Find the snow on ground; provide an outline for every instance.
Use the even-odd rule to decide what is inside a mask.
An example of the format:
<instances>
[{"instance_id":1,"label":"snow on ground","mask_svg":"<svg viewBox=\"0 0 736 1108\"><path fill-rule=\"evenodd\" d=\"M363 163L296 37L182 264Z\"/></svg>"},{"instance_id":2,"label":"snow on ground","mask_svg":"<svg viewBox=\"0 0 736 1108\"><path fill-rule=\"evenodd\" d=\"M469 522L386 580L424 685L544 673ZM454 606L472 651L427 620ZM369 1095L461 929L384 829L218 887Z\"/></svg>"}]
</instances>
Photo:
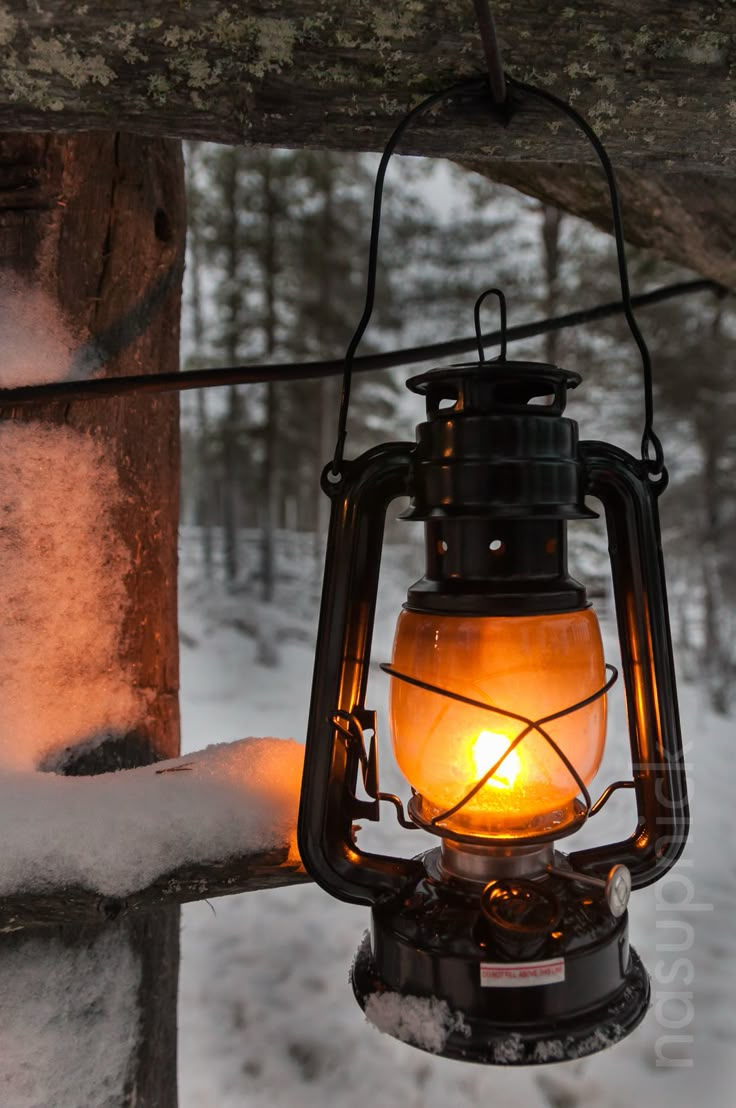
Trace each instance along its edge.
<instances>
[{"instance_id":1,"label":"snow on ground","mask_svg":"<svg viewBox=\"0 0 736 1108\"><path fill-rule=\"evenodd\" d=\"M695 687L681 688L681 705L693 796L693 833L687 852L676 871L653 888L633 894L631 913L632 939L652 974L653 1007L643 1025L629 1039L600 1055L560 1065L518 1070L487 1068L433 1057L383 1035L368 1024L352 996L347 972L368 922L368 910L338 903L314 886L251 893L184 908L180 1002L180 1108L390 1108L497 1108L627 1108L634 1103L653 1108L732 1108L736 1083L736 940L731 923L736 905L736 865L730 852L736 822L730 784L734 722L712 716ZM184 750L195 750L210 741L235 739L247 733L304 739L311 678L312 644L304 639L306 586L298 580L285 589L273 619L280 664L271 668L258 664L258 639L237 629L239 612L248 624L262 610L246 588L225 601L221 588L204 589L191 568L191 536L185 545L182 596L182 703ZM384 601L378 609L374 662L387 659L395 620L407 582L407 551L390 551ZM627 752L621 689L612 698L608 752L596 784L626 772ZM617 797L575 842L590 842L632 829L631 798ZM401 832L388 817L371 841L410 854L423 849L423 832ZM391 760L384 713L381 725L383 779L389 788L408 793ZM371 707L386 704L386 679L378 672L368 693ZM609 656L616 663L612 627L603 621ZM284 634L285 613L290 613L299 633Z\"/></svg>"}]
</instances>

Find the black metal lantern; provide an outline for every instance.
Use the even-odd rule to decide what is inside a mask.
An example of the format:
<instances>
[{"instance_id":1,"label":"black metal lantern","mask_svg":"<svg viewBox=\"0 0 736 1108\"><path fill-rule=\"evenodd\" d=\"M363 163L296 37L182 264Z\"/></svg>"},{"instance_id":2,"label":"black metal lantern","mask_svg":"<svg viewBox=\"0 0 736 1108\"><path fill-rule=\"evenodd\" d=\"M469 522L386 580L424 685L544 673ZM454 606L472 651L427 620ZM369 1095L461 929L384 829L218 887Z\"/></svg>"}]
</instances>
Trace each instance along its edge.
<instances>
[{"instance_id":1,"label":"black metal lantern","mask_svg":"<svg viewBox=\"0 0 736 1108\"><path fill-rule=\"evenodd\" d=\"M567 393L581 378L551 365L507 360L504 301L500 295L503 337L500 358L485 360L476 305L479 361L426 372L407 384L426 400L426 419L417 428L417 442L380 445L352 461L342 461L343 423L338 441L340 464L326 469L323 484L332 506L299 821L299 849L310 875L335 898L372 906L372 933L359 950L351 977L360 1004L388 994L442 1001L451 1016L440 1052L450 1057L491 1063L530 1064L581 1056L621 1039L640 1022L649 1004L649 980L640 960L628 944L628 892L656 881L674 864L686 840L688 813L657 507L664 469L602 442L578 442L577 423L564 415ZM406 817L400 800L379 790L376 715L365 703L385 515L393 499L410 497L404 518L425 525L425 575L411 588L399 620L391 665L391 729L396 758L413 791ZM603 755L606 693L616 676L604 664L599 629L582 586L567 573L566 522L593 516L584 501L590 494L605 510L629 724L632 778L611 784L594 803L588 790ZM555 846L597 812L617 788L634 789L639 820L628 840L565 854ZM358 846L355 823L378 818L382 801L393 805L403 826L423 828L437 837L439 846L411 859L367 853ZM367 311L347 358L349 363L370 315L371 275ZM647 428L652 439L649 379Z\"/></svg>"}]
</instances>

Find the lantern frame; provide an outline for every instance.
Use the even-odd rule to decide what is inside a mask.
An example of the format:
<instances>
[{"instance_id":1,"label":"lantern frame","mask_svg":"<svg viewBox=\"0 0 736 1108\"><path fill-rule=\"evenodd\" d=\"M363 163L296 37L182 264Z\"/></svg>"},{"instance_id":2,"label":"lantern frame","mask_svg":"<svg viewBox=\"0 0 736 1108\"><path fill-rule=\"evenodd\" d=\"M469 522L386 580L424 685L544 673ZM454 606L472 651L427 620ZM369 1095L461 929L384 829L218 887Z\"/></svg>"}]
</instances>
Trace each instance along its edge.
<instances>
[{"instance_id":1,"label":"lantern frame","mask_svg":"<svg viewBox=\"0 0 736 1108\"><path fill-rule=\"evenodd\" d=\"M577 442L577 423L563 416L566 389L579 379L553 367L507 362L503 356L494 362L437 370L408 382L413 391L426 391L428 419L417 427L417 444L386 443L343 465L337 481L328 465L322 483L332 502L298 826L300 855L310 875L337 899L372 906L373 935L361 945L351 974L356 998L366 1008L387 991L445 1002L455 1022L441 1052L448 1057L491 1063L528 1064L581 1056L618 1040L638 1026L649 1005L649 979L637 953L629 948L626 908L629 890L655 882L675 863L685 844L689 820L657 504L665 480L653 482L648 464L605 442ZM408 609L467 615L553 613L586 608L584 590L566 574L566 520L590 516L584 496L596 496L605 512L628 714L632 779L611 783L594 805L587 794L566 825L520 839L459 834L419 818L418 794L413 795L407 821L400 799L380 791L376 713L365 705L385 520L390 503L403 495L411 499L403 518L424 520L429 574L409 590ZM421 826L442 836L442 848L411 859L362 851L356 840L355 822L379 820L382 801L394 805L403 826ZM574 831L625 786L635 790L638 823L628 839L563 855L553 841ZM476 546L487 547L488 532L477 527L485 519L534 545L529 583L512 570L500 580L479 578ZM459 564L469 572L444 579L431 553L444 526L459 527ZM454 411L444 416L437 400L460 380ZM388 673L445 696L457 695L387 667ZM539 518L545 520L556 554L545 559ZM565 714L605 693L612 682L559 714ZM551 395L552 404L535 411L529 397ZM484 784L481 777L460 805ZM578 783L581 778L556 746ZM545 722L529 720L525 732ZM497 987L486 988L488 971Z\"/></svg>"},{"instance_id":2,"label":"lantern frame","mask_svg":"<svg viewBox=\"0 0 736 1108\"><path fill-rule=\"evenodd\" d=\"M630 890L646 886L667 873L685 847L689 818L657 504L667 481L662 444L654 429L651 357L633 312L618 191L610 158L592 127L570 106L545 90L508 78L508 95L488 108L508 124L521 94L543 101L572 121L594 148L609 188L624 316L641 355L645 412L641 462L606 442L578 442L576 422L562 416L567 393L580 379L555 367L506 361L506 300L498 289L484 291L474 305L479 363L433 371L408 383L427 397L427 421L417 428L417 444L384 444L347 463L345 449L354 357L371 317L375 295L383 188L388 162L412 120L447 99L488 96L488 84L471 81L431 95L402 118L385 147L376 175L364 311L346 351L335 451L321 482L332 502L298 827L299 850L308 872L333 897L372 906L372 937L359 950L352 972L353 991L365 1010L387 991L440 1001L452 1015L442 1054L474 1061L529 1064L589 1054L628 1034L642 1020L649 1003L649 980L639 958L629 946L626 907ZM388 505L403 494L412 500L406 517L425 521L428 573L409 590L408 610L461 615L532 614L579 610L586 606L584 589L566 573L566 520L590 516L584 496L595 496L604 506L627 703L632 779L611 783L594 805L579 772L543 726L606 693L609 683L561 711L534 721L504 705L500 712L524 725L497 761L454 806L425 820L419 793L412 797L407 821L400 798L380 791L376 715L365 703L384 525ZM538 835L534 819L507 839L440 826L481 790L509 752L533 729L552 746L585 797L562 812L538 813L551 825ZM550 841L574 830L621 788L634 788L638 822L628 839L562 856ZM403 826L418 825L443 837L442 848L414 859L362 851L356 840L356 820L379 820L381 801L392 803ZM481 303L490 292L499 295L501 354L490 364L485 359L480 322ZM487 569L489 521L501 522L520 562L519 573L505 555L500 574ZM425 677L384 666L392 676L457 701L470 702L457 691L427 683ZM547 422L528 409L538 395L552 397ZM454 572L446 572L436 554L450 550L452 539ZM454 414L443 420L440 401L454 398ZM539 962L543 954L554 954L554 972ZM472 707L498 712L492 705L473 700Z\"/></svg>"}]
</instances>

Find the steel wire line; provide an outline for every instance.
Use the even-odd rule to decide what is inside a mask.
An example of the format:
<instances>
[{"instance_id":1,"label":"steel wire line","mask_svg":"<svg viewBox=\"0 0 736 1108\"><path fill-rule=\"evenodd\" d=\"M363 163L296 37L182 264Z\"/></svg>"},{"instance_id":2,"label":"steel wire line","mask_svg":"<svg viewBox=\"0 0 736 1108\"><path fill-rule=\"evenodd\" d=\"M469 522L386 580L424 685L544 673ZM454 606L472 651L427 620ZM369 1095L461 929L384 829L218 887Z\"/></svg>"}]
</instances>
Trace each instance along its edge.
<instances>
[{"instance_id":1,"label":"steel wire line","mask_svg":"<svg viewBox=\"0 0 736 1108\"><path fill-rule=\"evenodd\" d=\"M168 373L128 375L115 378L97 378L0 389L0 409L34 406L56 401L103 400L139 393L156 393L274 382L302 381L343 375L344 358L311 362L296 362L227 367L216 367ZM474 336L358 357L353 362L354 372L368 372L409 365L471 352L477 348L478 338ZM506 335L508 342L518 341L624 314L624 303L619 300L564 314L510 327ZM729 291L714 281L703 278L669 284L631 298L631 305L640 308L655 305L677 297L710 291L723 296ZM503 337L501 329L482 335L482 341L489 345L499 345Z\"/></svg>"}]
</instances>

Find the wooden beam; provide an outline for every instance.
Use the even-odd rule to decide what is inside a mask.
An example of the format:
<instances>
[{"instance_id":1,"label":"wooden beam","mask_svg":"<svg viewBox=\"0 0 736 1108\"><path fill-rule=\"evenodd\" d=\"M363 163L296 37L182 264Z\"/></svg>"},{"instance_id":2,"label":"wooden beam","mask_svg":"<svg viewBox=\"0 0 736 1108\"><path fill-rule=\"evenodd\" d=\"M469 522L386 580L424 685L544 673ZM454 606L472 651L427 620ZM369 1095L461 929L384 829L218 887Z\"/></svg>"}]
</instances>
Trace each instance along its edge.
<instances>
[{"instance_id":1,"label":"wooden beam","mask_svg":"<svg viewBox=\"0 0 736 1108\"><path fill-rule=\"evenodd\" d=\"M149 886L124 897L104 896L94 890L78 886L68 886L37 893L26 893L0 898L0 933L9 933L28 928L50 927L57 928L61 924L77 927L114 921L126 917L137 918L153 909L234 894L303 883L310 880L299 860L290 855L289 845L222 860L180 867L158 878Z\"/></svg>"},{"instance_id":2,"label":"wooden beam","mask_svg":"<svg viewBox=\"0 0 736 1108\"><path fill-rule=\"evenodd\" d=\"M151 9L138 0L88 5L62 0L6 0L0 9L0 130L118 130L221 142L355 150L380 150L401 115L424 95L460 78L483 73L485 64L471 0L413 0L388 9L382 0L201 0L195 4L164 0ZM564 5L494 0L493 7L506 69L516 77L546 86L581 110L600 131L621 174L628 238L734 288L736 266L727 246L733 225L736 165L736 7L695 0L687 5L640 5L634 0L570 0ZM587 170L593 154L571 125L537 105L525 104L505 128L479 105L473 112L449 108L416 123L401 145L403 152L452 158L606 227L607 215L596 177Z\"/></svg>"},{"instance_id":3,"label":"wooden beam","mask_svg":"<svg viewBox=\"0 0 736 1108\"><path fill-rule=\"evenodd\" d=\"M369 150L380 148L395 122L421 95L465 76L483 73L484 63L472 0L414 0L390 7L381 0L202 0L164 0L152 6L136 0L83 4L62 0L6 0L0 10L0 126L7 129L122 130L225 142ZM641 5L635 0L568 0L564 5L532 0L523 4L494 0L493 6L506 69L518 78L541 84L574 103L603 132L616 164L654 171L689 170L732 175L736 153L736 97L732 80L736 56L736 7L699 0L683 5ZM421 122L406 139L405 151L439 156L577 162L591 157L572 128L545 110L524 107L506 132L484 112Z\"/></svg>"},{"instance_id":4,"label":"wooden beam","mask_svg":"<svg viewBox=\"0 0 736 1108\"><path fill-rule=\"evenodd\" d=\"M736 251L733 246L733 229L736 224L736 188L732 180L697 173L649 174L629 169L617 170L617 178L621 195L625 235L629 242L652 250L664 258L687 267L731 289L736 289ZM602 171L596 166L501 161L466 164L484 175L585 219L607 232L611 231L610 201Z\"/></svg>"}]
</instances>

